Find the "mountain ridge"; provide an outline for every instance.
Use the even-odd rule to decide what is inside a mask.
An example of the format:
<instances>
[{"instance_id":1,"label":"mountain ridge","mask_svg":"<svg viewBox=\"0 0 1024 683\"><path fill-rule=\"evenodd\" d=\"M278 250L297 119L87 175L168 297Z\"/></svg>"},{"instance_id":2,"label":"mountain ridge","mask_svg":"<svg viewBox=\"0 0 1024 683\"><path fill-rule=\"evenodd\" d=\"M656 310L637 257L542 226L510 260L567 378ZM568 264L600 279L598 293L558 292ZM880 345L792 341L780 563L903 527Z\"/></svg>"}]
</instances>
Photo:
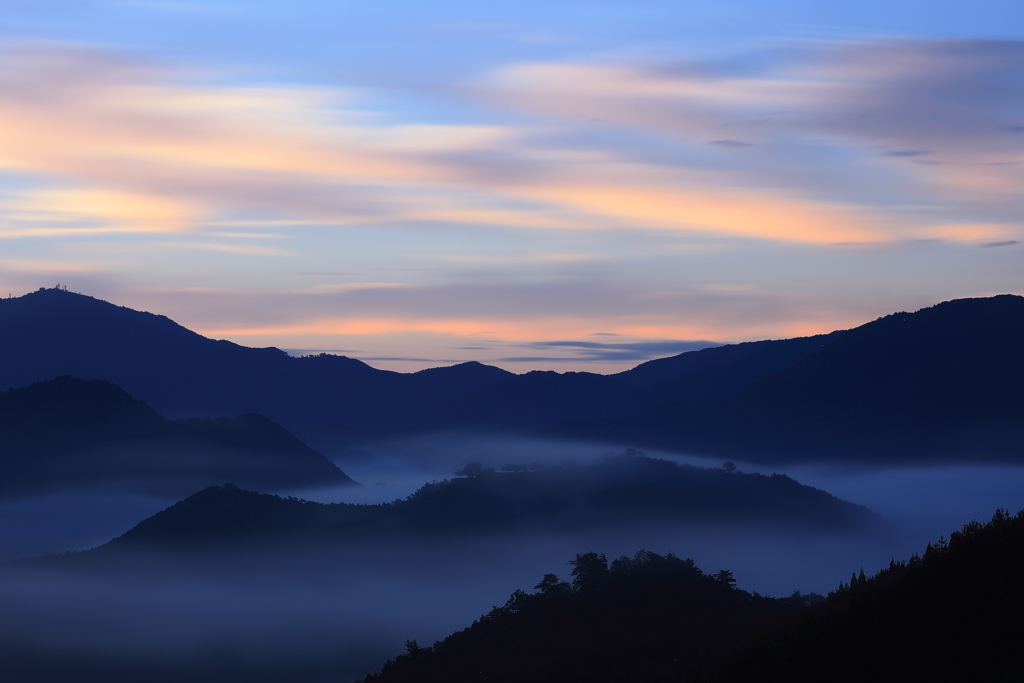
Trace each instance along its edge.
<instances>
[{"instance_id":1,"label":"mountain ridge","mask_svg":"<svg viewBox=\"0 0 1024 683\"><path fill-rule=\"evenodd\" d=\"M622 417L639 414L671 399L700 403L718 399L828 342L828 336L717 347L648 362L615 376L590 373L513 373L474 361L407 374L375 369L355 359L325 353L295 358L276 348L255 349L203 337L162 316L137 311L59 289L43 289L17 298L0 300L0 355L15 361L0 366L0 390L64 375L111 381L170 417L196 417L258 413L267 415L313 446L331 454L344 447L395 436L454 429L488 430L524 434L547 423L581 417L584 406L591 416ZM548 406L542 411L530 406L536 397L524 396L539 383Z\"/></svg>"},{"instance_id":2,"label":"mountain ridge","mask_svg":"<svg viewBox=\"0 0 1024 683\"><path fill-rule=\"evenodd\" d=\"M861 460L938 458L1024 460L1024 361L1018 349L1024 348L1024 296L1002 295L989 298L951 300L913 313L894 313L843 333L832 342L783 369L759 379L720 403L697 406L666 404L646 414L624 419L592 419L549 425L544 435L587 440L607 440L765 462L838 458Z\"/></svg>"}]
</instances>

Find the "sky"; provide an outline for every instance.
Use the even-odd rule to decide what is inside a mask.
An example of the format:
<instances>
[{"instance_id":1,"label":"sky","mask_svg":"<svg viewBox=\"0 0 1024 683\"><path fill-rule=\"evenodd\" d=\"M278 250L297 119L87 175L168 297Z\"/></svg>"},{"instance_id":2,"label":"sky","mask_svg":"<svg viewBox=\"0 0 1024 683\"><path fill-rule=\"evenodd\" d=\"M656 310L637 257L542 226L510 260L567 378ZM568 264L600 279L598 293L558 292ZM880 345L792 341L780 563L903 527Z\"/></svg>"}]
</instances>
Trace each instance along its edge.
<instances>
[{"instance_id":1,"label":"sky","mask_svg":"<svg viewBox=\"0 0 1024 683\"><path fill-rule=\"evenodd\" d=\"M1024 11L1021 2L753 2L746 0L477 3L423 0L417 2L0 0L0 291L16 296L54 284L129 307L159 313L207 336L301 353L337 352L401 372L476 359L518 372L539 369L616 372L653 358L720 343L807 335L856 326L886 314L963 297L1024 292Z\"/></svg>"}]
</instances>

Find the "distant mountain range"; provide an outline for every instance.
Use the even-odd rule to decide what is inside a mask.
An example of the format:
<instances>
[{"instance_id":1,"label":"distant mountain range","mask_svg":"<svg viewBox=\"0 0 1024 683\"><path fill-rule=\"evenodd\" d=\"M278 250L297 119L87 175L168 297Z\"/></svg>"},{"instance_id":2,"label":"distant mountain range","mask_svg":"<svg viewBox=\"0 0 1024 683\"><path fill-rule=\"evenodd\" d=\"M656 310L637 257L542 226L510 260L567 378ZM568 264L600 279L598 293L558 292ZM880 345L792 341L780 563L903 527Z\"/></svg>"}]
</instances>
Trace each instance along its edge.
<instances>
[{"instance_id":1,"label":"distant mountain range","mask_svg":"<svg viewBox=\"0 0 1024 683\"><path fill-rule=\"evenodd\" d=\"M0 389L64 375L111 381L170 417L266 415L329 456L343 448L396 436L451 431L530 435L646 447L765 462L814 459L1024 459L1024 298L1012 295L951 301L914 313L897 313L848 331L803 338L726 345L654 360L617 374L533 372L519 375L475 362L405 374L375 369L355 359L325 354L296 358L274 348L254 349L202 337L161 316L136 311L58 289L47 289L0 302Z\"/></svg>"},{"instance_id":2,"label":"distant mountain range","mask_svg":"<svg viewBox=\"0 0 1024 683\"><path fill-rule=\"evenodd\" d=\"M0 392L0 495L25 494L64 488L121 488L184 495L227 478L265 490L286 490L294 487L356 485L326 457L309 448L281 426L261 415L247 414L234 418L194 418L170 421L114 385L101 380L87 381L66 376Z\"/></svg>"}]
</instances>

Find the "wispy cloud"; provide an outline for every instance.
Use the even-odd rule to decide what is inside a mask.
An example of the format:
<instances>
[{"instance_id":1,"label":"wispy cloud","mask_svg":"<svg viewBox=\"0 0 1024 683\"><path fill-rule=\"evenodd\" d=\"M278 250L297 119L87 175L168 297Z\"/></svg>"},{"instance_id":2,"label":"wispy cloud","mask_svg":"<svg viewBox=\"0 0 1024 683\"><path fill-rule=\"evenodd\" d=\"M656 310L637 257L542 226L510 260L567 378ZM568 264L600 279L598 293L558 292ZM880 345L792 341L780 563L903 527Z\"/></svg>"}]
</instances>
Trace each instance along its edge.
<instances>
[{"instance_id":1,"label":"wispy cloud","mask_svg":"<svg viewBox=\"0 0 1024 683\"><path fill-rule=\"evenodd\" d=\"M726 66L687 64L543 63L511 66L493 74L483 87L488 96L506 106L525 108L578 124L599 113L604 126L656 134L693 160L719 188L768 189L800 206L798 197L820 201L822 210L834 203L858 206L863 215L851 222L895 236L916 219L903 212L897 219L886 211L892 197L874 188L880 175L903 193L916 195L923 203L956 201L961 211L1000 219L1020 214L1024 204L1019 188L1024 180L1024 142L1013 132L1020 125L1024 88L1024 41L896 40L809 42L750 63L737 62ZM744 148L744 158L702 159L692 148L702 145L720 148L723 155ZM621 156L641 157L649 151L628 141L616 149ZM787 222L777 206L766 213ZM818 221L830 227L832 216L821 215ZM790 234L779 226L769 230L780 236ZM871 162L872 157L885 159L885 165ZM729 205L725 195L715 204ZM808 239L802 230L793 237Z\"/></svg>"},{"instance_id":2,"label":"wispy cloud","mask_svg":"<svg viewBox=\"0 0 1024 683\"><path fill-rule=\"evenodd\" d=\"M1023 138L1017 135L1024 50L1016 43L887 41L810 45L766 68L724 72L687 65L534 64L511 66L489 77L478 93L504 106L548 115L548 123L490 125L398 123L385 114L359 109L357 93L325 88L227 86L121 54L59 44L19 44L0 54L0 168L46 179L52 186L27 190L0 208L13 234L28 235L40 223L147 232L202 230L241 214L283 222L336 225L424 222L569 230L642 228L812 243L893 240L935 218L891 213L891 198L870 196L870 167L844 192L834 170L806 159L809 150L830 147L884 161L880 172L896 177L923 202L956 199L960 212L1019 214ZM629 136L607 134L609 127L664 137L675 161L654 158ZM586 134L576 128L597 112L605 124Z\"/></svg>"},{"instance_id":3,"label":"wispy cloud","mask_svg":"<svg viewBox=\"0 0 1024 683\"><path fill-rule=\"evenodd\" d=\"M860 323L896 309L1016 286L1016 246L1024 241L1024 49L1019 42L896 40L803 42L719 63L641 59L620 54L590 61L510 64L444 95L451 123L435 108L428 123L369 90L231 81L231 73L186 69L119 51L59 43L8 43L0 49L0 232L5 260L5 292L65 281L66 274L101 283L122 303L165 313L200 331L250 344L352 349L367 357L498 360L558 358L600 368L678 351L673 340L741 340L815 333ZM414 339L433 355L397 343Z\"/></svg>"},{"instance_id":4,"label":"wispy cloud","mask_svg":"<svg viewBox=\"0 0 1024 683\"><path fill-rule=\"evenodd\" d=\"M626 341L615 343L606 343L579 341L557 341L533 342L522 346L540 351L556 349L570 351L573 359L599 361L640 361L669 356L719 345L709 341L690 341L665 340L661 341ZM530 357L519 357L517 358L502 358L507 362L527 362Z\"/></svg>"}]
</instances>

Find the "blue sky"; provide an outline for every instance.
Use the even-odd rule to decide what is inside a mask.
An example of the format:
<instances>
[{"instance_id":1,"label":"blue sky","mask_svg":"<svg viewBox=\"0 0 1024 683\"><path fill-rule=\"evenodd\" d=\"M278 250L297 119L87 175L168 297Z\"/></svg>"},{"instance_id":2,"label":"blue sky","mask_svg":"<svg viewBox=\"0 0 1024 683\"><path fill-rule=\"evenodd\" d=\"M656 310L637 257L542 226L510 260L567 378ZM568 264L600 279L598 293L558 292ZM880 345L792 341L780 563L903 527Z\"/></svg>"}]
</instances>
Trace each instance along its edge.
<instances>
[{"instance_id":1,"label":"blue sky","mask_svg":"<svg viewBox=\"0 0 1024 683\"><path fill-rule=\"evenodd\" d=\"M906 2L896 3L608 2L514 3L416 2L0 2L0 286L15 295L60 282L70 289L171 317L207 335L246 344L347 353L381 367L407 370L473 359L521 371L536 369L612 371L710 341L729 342L824 332L952 298L1024 291L1024 35L1020 3Z\"/></svg>"}]
</instances>

